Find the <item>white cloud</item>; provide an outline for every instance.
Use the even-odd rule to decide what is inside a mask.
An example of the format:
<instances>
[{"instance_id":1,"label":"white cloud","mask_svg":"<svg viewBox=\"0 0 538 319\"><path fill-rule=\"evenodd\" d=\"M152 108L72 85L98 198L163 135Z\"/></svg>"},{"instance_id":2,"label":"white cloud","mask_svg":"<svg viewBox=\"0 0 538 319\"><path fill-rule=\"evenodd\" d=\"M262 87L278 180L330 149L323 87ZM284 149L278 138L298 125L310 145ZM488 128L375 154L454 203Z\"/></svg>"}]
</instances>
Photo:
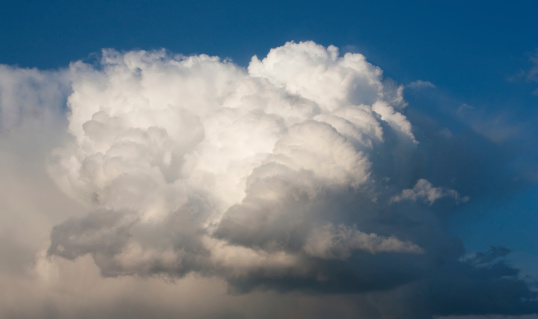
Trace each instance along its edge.
<instances>
[{"instance_id":1,"label":"white cloud","mask_svg":"<svg viewBox=\"0 0 538 319\"><path fill-rule=\"evenodd\" d=\"M461 198L457 191L451 189L440 187L435 187L428 181L424 179L419 179L415 185L412 189L404 189L400 194L396 195L391 198L391 202L400 202L405 200L414 201L421 199L431 205L437 200L441 198L447 197L452 198L458 202L466 202L470 199L466 196Z\"/></svg>"},{"instance_id":2,"label":"white cloud","mask_svg":"<svg viewBox=\"0 0 538 319\"><path fill-rule=\"evenodd\" d=\"M336 47L323 47L312 42L290 43L272 50L264 59L253 58L247 70L212 56L173 56L162 51L102 52L102 61L96 65L74 62L68 71L50 72L2 67L0 71L0 142L1 194L0 253L8 258L0 260L0 315L4 317L106 318L145 317L158 313L164 317L260 317L260 307L267 307L267 318L326 313L352 318L375 312L378 318L406 306L381 307L372 299L406 302L411 298L434 304L422 290L426 286L444 297L435 278L445 278L453 269L439 269L439 258L466 270L457 258L464 252L460 242L448 233L434 214L424 213L434 209L411 201L423 200L430 204L445 196L464 201L455 190L432 186L426 179L420 179L413 189L402 189L421 173L415 160L428 143L420 143L406 114L403 86L383 79L381 70L367 62L363 55L350 53L340 56ZM251 292L258 287L269 290L302 290L326 293L365 293L358 296L305 296L299 293ZM518 283L504 276L502 280L488 273L484 276L507 284ZM457 279L469 285L467 270ZM227 294L227 289L247 293L237 296ZM512 291L500 285L492 292ZM396 203L408 199L406 206Z\"/></svg>"},{"instance_id":3,"label":"white cloud","mask_svg":"<svg viewBox=\"0 0 538 319\"><path fill-rule=\"evenodd\" d=\"M418 89L423 88L436 88L436 86L432 83L430 81L426 81L418 80L413 82L412 82L407 85L408 88Z\"/></svg>"},{"instance_id":4,"label":"white cloud","mask_svg":"<svg viewBox=\"0 0 538 319\"><path fill-rule=\"evenodd\" d=\"M415 141L410 124L404 115L382 98L401 96L401 87L393 86L394 93L383 87L380 69L370 65L361 54L347 54L340 58L336 47L325 48L312 42L286 44L273 50L261 61L254 57L247 72L230 63L208 56L168 56L163 52L130 52L123 54L110 50L103 51L102 70L79 62L72 64L71 71L73 93L69 96L69 131L75 141L56 151L49 171L64 191L96 210L107 210L115 213L92 213L84 220L54 228L51 252L72 258L80 254L91 253L105 273L151 273L153 269L182 273L205 266L208 261L200 251L215 256L214 247L201 240L200 235L211 236L216 229L223 229L220 220L232 215L228 210L249 200L254 206L265 207L268 201L283 201L289 194L280 192L275 181L297 174L309 177L301 184L294 184L291 189L300 193L306 191L309 197L298 201L320 200L329 189L358 188L370 182L370 153L375 144L384 143L384 130L393 130L404 142ZM148 234L181 232L182 240L149 239ZM331 215L312 217L312 227L330 221ZM228 250L244 251L249 244L245 243L226 246ZM101 244L102 237L114 243L112 251ZM381 243L375 251L390 239L380 239ZM281 253L292 253L284 246ZM89 222L96 224L91 228L84 226Z\"/></svg>"}]
</instances>

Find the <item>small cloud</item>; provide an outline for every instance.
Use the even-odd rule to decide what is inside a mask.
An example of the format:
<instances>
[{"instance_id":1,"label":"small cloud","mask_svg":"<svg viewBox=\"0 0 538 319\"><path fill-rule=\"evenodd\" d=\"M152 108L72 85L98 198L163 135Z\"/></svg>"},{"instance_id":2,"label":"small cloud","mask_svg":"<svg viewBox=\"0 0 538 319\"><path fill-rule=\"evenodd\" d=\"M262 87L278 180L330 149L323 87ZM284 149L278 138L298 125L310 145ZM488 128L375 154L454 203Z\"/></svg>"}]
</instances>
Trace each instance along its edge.
<instances>
[{"instance_id":1,"label":"small cloud","mask_svg":"<svg viewBox=\"0 0 538 319\"><path fill-rule=\"evenodd\" d=\"M532 66L528 72L526 72L526 77L527 81L538 82L538 48L536 48L534 54L529 58L530 62L531 60Z\"/></svg>"},{"instance_id":2,"label":"small cloud","mask_svg":"<svg viewBox=\"0 0 538 319\"><path fill-rule=\"evenodd\" d=\"M412 189L405 189L398 195L392 197L390 202L400 202L404 200L415 201L420 199L427 202L431 205L437 200L444 197L449 197L454 199L457 203L463 202L467 202L470 198L466 196L462 198L456 190L440 187L435 187L428 181L424 179L420 179Z\"/></svg>"},{"instance_id":3,"label":"small cloud","mask_svg":"<svg viewBox=\"0 0 538 319\"><path fill-rule=\"evenodd\" d=\"M507 80L512 82L517 81L524 80L528 82L538 82L538 47L531 55L530 53L529 59L531 66L527 68L519 70L519 72L507 78Z\"/></svg>"},{"instance_id":4,"label":"small cloud","mask_svg":"<svg viewBox=\"0 0 538 319\"><path fill-rule=\"evenodd\" d=\"M428 81L417 80L417 81L412 82L407 85L408 88L416 89L429 88L436 88L436 86L432 83Z\"/></svg>"},{"instance_id":5,"label":"small cloud","mask_svg":"<svg viewBox=\"0 0 538 319\"><path fill-rule=\"evenodd\" d=\"M538 47L529 57L530 67L523 69L519 70L519 72L507 78L507 81L511 82L515 82L524 81L528 83L534 83L538 82ZM538 89L534 89L531 93L533 95L538 95Z\"/></svg>"},{"instance_id":6,"label":"small cloud","mask_svg":"<svg viewBox=\"0 0 538 319\"><path fill-rule=\"evenodd\" d=\"M474 110L475 108L474 106L463 103L463 104L460 105L457 110L457 113L461 114L470 111Z\"/></svg>"}]
</instances>

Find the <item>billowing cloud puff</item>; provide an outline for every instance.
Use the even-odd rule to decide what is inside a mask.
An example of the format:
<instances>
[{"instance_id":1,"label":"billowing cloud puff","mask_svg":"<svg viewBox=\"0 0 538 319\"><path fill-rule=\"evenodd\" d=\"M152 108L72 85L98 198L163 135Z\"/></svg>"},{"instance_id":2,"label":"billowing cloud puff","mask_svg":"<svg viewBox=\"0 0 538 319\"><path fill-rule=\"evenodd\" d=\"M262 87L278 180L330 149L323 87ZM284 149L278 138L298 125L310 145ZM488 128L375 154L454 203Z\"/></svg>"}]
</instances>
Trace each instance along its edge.
<instances>
[{"instance_id":1,"label":"billowing cloud puff","mask_svg":"<svg viewBox=\"0 0 538 319\"><path fill-rule=\"evenodd\" d=\"M56 83L69 83L67 135L48 158L48 172L58 186L87 210L86 216L75 215L52 228L48 255L73 260L90 255L103 276L165 276L169 278L188 278L191 273L226 281L231 291L245 293L257 289L327 293L362 293L376 295L379 300L405 295L410 304L426 304L425 309L406 312L399 317L427 318L434 314L469 313L519 313L529 313L537 309L528 286L516 276L518 271L495 258L487 265L463 258L462 242L450 235L433 203L446 196L458 204L469 200L456 189L434 186L420 164L425 162L420 138L407 116L402 87L382 78L382 71L359 54L340 55L336 46L323 47L312 42L290 43L271 50L265 59L254 57L247 69L216 57L172 55L164 51L135 51L122 53L104 49L101 61L95 65L75 61ZM473 286L486 293L470 309L455 291ZM491 306L490 300L505 295L512 297L510 304ZM448 306L451 302L463 304L455 313ZM376 306L374 317L381 317L385 312ZM371 305L365 296L360 302Z\"/></svg>"},{"instance_id":2,"label":"billowing cloud puff","mask_svg":"<svg viewBox=\"0 0 538 319\"><path fill-rule=\"evenodd\" d=\"M50 171L64 190L88 205L93 212L83 219L71 220L54 228L50 253L72 259L90 252L105 275L163 273L178 275L194 271L235 272L233 264L220 264L223 244L228 254L234 255L246 252L243 271L273 271L274 263L259 264L259 255L284 256L296 262L285 262L285 273L318 272L311 263L312 258L347 259L354 253L422 254L422 250L405 231L396 235L367 225L354 215L371 215L376 207L368 209L345 207L342 203L362 193L364 198L356 203L375 207L376 183L370 154L383 147L388 130L402 147L413 148L416 143L410 124L401 111L401 105L392 105L385 95L397 96L402 90L387 93L383 86L380 69L369 64L361 54L350 54L340 57L336 47L325 48L311 42L289 44L273 50L261 61L254 56L247 72L229 62L206 56L171 56L163 52L128 52L104 51L100 68L77 62L70 67L73 91L68 100L71 142L55 152ZM344 225L348 220L358 222L352 229Z\"/></svg>"}]
</instances>

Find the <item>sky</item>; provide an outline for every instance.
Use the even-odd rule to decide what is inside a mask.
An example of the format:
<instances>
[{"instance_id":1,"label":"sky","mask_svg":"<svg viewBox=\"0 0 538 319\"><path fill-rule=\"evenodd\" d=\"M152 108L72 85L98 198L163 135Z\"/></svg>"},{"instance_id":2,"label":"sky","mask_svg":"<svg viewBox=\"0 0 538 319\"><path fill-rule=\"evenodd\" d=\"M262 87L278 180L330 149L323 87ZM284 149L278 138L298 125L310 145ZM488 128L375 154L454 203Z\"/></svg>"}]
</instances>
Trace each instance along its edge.
<instances>
[{"instance_id":1,"label":"sky","mask_svg":"<svg viewBox=\"0 0 538 319\"><path fill-rule=\"evenodd\" d=\"M249 1L23 1L4 2L0 19L0 161L0 318L385 318L538 319L538 67L538 4L534 1L405 1L274 1L265 3Z\"/></svg>"}]
</instances>

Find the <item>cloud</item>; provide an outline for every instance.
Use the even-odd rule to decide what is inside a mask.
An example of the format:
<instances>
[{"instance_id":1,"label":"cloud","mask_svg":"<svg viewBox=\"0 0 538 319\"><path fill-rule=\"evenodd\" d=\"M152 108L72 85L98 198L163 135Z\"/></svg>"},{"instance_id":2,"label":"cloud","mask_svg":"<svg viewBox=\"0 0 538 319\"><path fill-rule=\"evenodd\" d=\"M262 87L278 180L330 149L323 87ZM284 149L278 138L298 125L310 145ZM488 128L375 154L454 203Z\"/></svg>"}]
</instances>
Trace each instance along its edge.
<instances>
[{"instance_id":1,"label":"cloud","mask_svg":"<svg viewBox=\"0 0 538 319\"><path fill-rule=\"evenodd\" d=\"M335 226L331 224L327 224L319 229L315 229L307 239L304 250L308 254L312 256L327 259L346 259L352 254L353 250L361 250L368 251L373 254L381 252L388 252L411 253L419 254L424 252L421 248L413 244L407 242L403 242L393 237L381 237L375 234L367 234L359 231L354 227L349 227L342 225Z\"/></svg>"},{"instance_id":2,"label":"cloud","mask_svg":"<svg viewBox=\"0 0 538 319\"><path fill-rule=\"evenodd\" d=\"M517 73L507 78L507 81L515 82L518 81L524 81L532 83L538 82L538 48L528 55L528 61L530 62L530 66L524 69L522 69ZM531 88L531 95L538 95L538 89L534 88Z\"/></svg>"},{"instance_id":3,"label":"cloud","mask_svg":"<svg viewBox=\"0 0 538 319\"><path fill-rule=\"evenodd\" d=\"M526 79L529 81L537 82L538 80L538 49L536 49L533 55L531 55L529 59L532 64L533 64L529 71L526 74Z\"/></svg>"},{"instance_id":4,"label":"cloud","mask_svg":"<svg viewBox=\"0 0 538 319\"><path fill-rule=\"evenodd\" d=\"M533 301L519 309L520 299L534 296L527 285L516 276L518 271L500 260L493 269L461 258L464 254L462 243L448 232L440 213L449 208L430 205L444 197L465 201L448 181L424 170L422 163L438 164L423 127L413 125L407 116L402 86L383 79L381 70L356 53L340 54L335 46L324 47L312 42L289 43L271 50L263 60L254 56L247 70L218 57L173 55L164 51L103 51L101 61L94 65L74 61L67 71L55 73L9 69L14 75L31 74L16 87L6 86L16 104L2 103L2 112L22 111L22 117L12 116L5 126L27 136L40 135L24 126L29 116L25 112L42 99L38 111L51 109L51 120L42 138L53 136L38 157L45 188L56 202L57 217L48 218L49 243L33 246L33 273L58 291L76 289L76 284L61 276L62 272L91 270L100 291L111 298L129 285L142 289L138 280L146 280L155 296L141 306L140 314L153 309L151 304L175 288L165 287L160 280L213 284L222 295L226 290L236 293L240 305L226 306L232 296L215 297L221 309L232 317L257 313L248 303L268 297L270 302L281 303L284 291L305 303L303 310L287 305L281 312L268 308L268 317L286 317L298 311L323 317L340 306L335 296L343 296L342 317L366 316L374 318L401 313L400 318L430 318L433 314L489 313L493 311L507 314L532 313L538 309ZM70 312L63 307L58 295L53 294L50 311L52 317L89 316L129 317L127 310L94 299L87 304L96 305L97 311L82 307ZM177 309L172 301L162 317L186 313L187 317L216 316L204 310ZM473 286L474 294L465 295L473 306L469 308L459 293ZM128 304L137 304L140 294L136 290L125 299ZM505 306L491 307L493 299L508 297ZM37 78L40 85L34 91L24 89ZM454 143L455 136L444 136L443 145ZM36 299L46 306L45 288ZM29 251L22 259L31 266L32 255ZM127 278L128 285L115 281L117 277ZM453 188L434 187L430 181ZM426 305L421 309L409 308L414 304ZM104 293L109 284L115 292ZM41 214L51 214L49 206ZM306 298L305 291L317 295ZM80 295L92 293L84 288ZM394 306L382 306L393 300ZM39 215L34 209L28 216ZM49 175L44 175L44 161Z\"/></svg>"},{"instance_id":5,"label":"cloud","mask_svg":"<svg viewBox=\"0 0 538 319\"><path fill-rule=\"evenodd\" d=\"M407 85L408 88L416 89L427 88L436 88L436 86L432 83L428 81L417 80L417 81L412 82Z\"/></svg>"},{"instance_id":6,"label":"cloud","mask_svg":"<svg viewBox=\"0 0 538 319\"><path fill-rule=\"evenodd\" d=\"M347 189L355 194L372 182L369 155L376 143L384 143L384 131L392 131L400 137L397 143L415 143L411 126L404 116L385 101L380 70L367 62L362 55L348 54L340 58L335 47L325 48L311 42L289 44L273 50L261 61L254 56L247 72L232 64L210 56L174 57L161 52L127 52L103 51L102 71L79 62L72 65L73 91L68 100L70 111L69 131L75 141L56 151L50 170L63 190L97 210L83 219L70 221L53 228L50 253L72 259L90 252L105 274L150 274L153 270L177 275L210 267L212 252L201 239L207 237L230 243L228 249L251 249L274 254L290 254L305 260L304 245L311 230L333 220L328 213L317 208ZM334 209L344 215L350 213L335 205ZM317 70L316 81L312 80L310 70ZM394 245L403 244L397 239L391 237ZM369 233L382 242L389 240ZM164 253L170 262L161 261Z\"/></svg>"},{"instance_id":7,"label":"cloud","mask_svg":"<svg viewBox=\"0 0 538 319\"><path fill-rule=\"evenodd\" d=\"M400 194L396 195L391 198L391 202L398 202L406 200L415 201L421 199L425 201L431 205L437 200L444 197L449 197L453 199L457 202L461 201L465 202L469 200L469 197L463 197L462 199L456 190L439 187L435 187L428 181L424 179L419 179L415 185L412 189L404 189Z\"/></svg>"}]
</instances>

